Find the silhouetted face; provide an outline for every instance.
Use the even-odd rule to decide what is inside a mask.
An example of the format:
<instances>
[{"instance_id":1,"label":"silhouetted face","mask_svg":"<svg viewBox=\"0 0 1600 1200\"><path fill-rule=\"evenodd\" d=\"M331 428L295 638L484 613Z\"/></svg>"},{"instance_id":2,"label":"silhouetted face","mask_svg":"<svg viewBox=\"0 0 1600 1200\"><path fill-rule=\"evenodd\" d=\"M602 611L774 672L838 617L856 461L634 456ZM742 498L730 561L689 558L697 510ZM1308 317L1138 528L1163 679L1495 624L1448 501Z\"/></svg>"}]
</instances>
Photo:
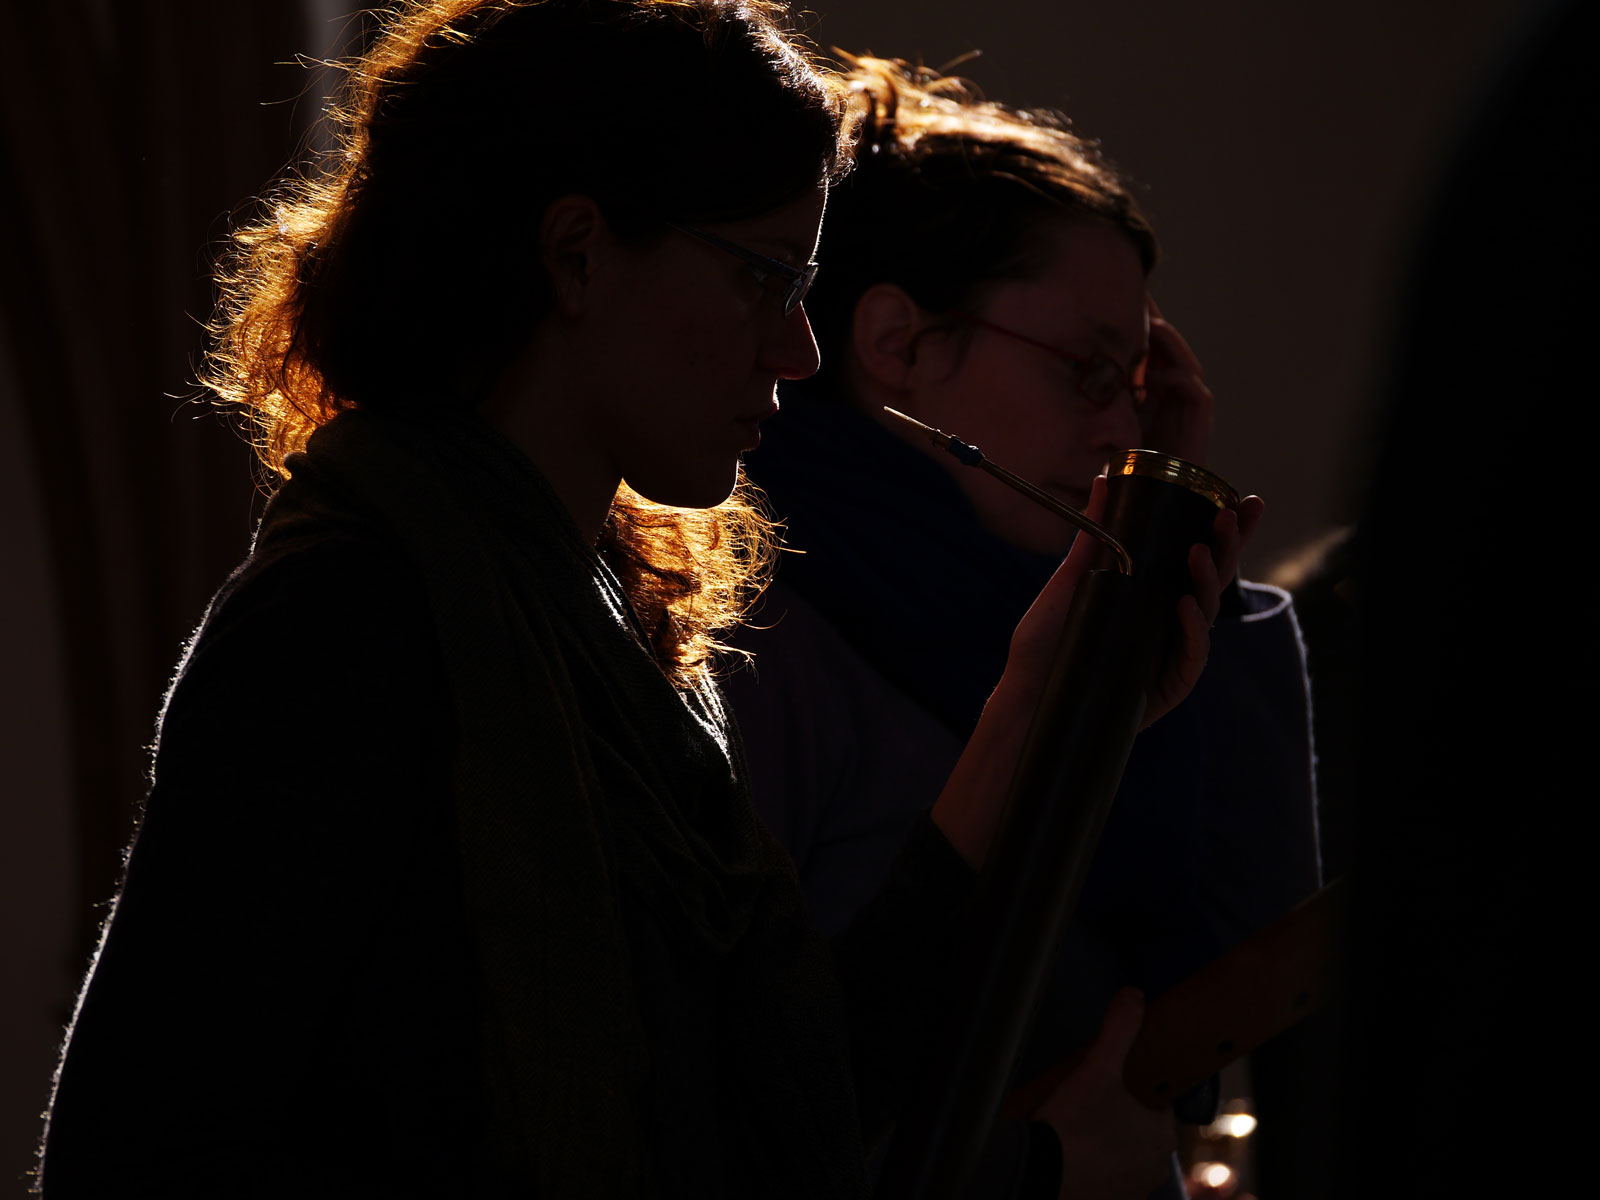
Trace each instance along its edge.
<instances>
[{"instance_id":1,"label":"silhouetted face","mask_svg":"<svg viewBox=\"0 0 1600 1200\"><path fill-rule=\"evenodd\" d=\"M725 500L735 483L739 456L759 443L758 422L777 413L776 382L807 377L819 367L818 350L802 306L783 313L783 282L770 278L763 283L749 264L728 250L675 229L651 246L621 250L626 288L611 290L605 316L616 335L611 345L595 348L593 402L584 418L587 441L600 448L606 464L639 493L658 503L704 508ZM799 269L815 254L827 191L819 189L761 217L696 226L731 242Z\"/></svg>"},{"instance_id":2,"label":"silhouetted face","mask_svg":"<svg viewBox=\"0 0 1600 1200\"><path fill-rule=\"evenodd\" d=\"M945 356L948 371L934 358L911 399L918 419L978 445L987 457L1080 508L1086 503L1091 482L1114 453L1140 445L1140 425L1134 396L1126 388L1092 402L1080 385L1081 367L1050 351L1058 350L1083 362L1108 358L1129 380L1142 371L1149 344L1145 274L1137 251L1129 239L1108 222L1063 219L1044 230L1042 253L1030 279L991 284L970 314L1012 333L963 322L950 332L930 333L922 339L917 355ZM935 451L970 499L987 529L1020 548L1042 554L1065 553L1075 533L1069 524L993 478Z\"/></svg>"}]
</instances>

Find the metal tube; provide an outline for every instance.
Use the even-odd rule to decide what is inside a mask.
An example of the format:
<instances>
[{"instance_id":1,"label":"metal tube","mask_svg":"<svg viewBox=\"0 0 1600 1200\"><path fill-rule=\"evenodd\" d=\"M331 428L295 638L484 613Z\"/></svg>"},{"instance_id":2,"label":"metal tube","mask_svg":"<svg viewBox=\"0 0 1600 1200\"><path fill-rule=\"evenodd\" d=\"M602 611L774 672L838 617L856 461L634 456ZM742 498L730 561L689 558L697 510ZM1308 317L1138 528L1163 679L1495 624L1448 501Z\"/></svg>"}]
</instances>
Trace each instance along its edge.
<instances>
[{"instance_id":1,"label":"metal tube","mask_svg":"<svg viewBox=\"0 0 1600 1200\"><path fill-rule=\"evenodd\" d=\"M1191 588L1187 564L1189 546L1210 540L1215 514L1237 496L1210 473L1150 452L1135 450L1109 476L1106 516L1120 571L1092 570L1079 582L1010 790L1005 818L980 880L943 1038L930 1050L928 1070L889 1151L878 1194L888 1200L954 1200L959 1197L989 1135L1056 947L1079 896L1145 710L1147 688L1173 642L1178 596ZM982 466L981 455L963 443L963 461Z\"/></svg>"},{"instance_id":2,"label":"metal tube","mask_svg":"<svg viewBox=\"0 0 1600 1200\"><path fill-rule=\"evenodd\" d=\"M965 953L955 975L960 989L913 1108L899 1126L878 1193L899 1200L957 1197L977 1160L1005 1095L1011 1069L1062 930L1075 904L1143 716L1152 618L1171 616L1139 579L1111 571L1094 571L1081 581L1046 690L1031 726L1011 794L1006 819L980 881Z\"/></svg>"}]
</instances>

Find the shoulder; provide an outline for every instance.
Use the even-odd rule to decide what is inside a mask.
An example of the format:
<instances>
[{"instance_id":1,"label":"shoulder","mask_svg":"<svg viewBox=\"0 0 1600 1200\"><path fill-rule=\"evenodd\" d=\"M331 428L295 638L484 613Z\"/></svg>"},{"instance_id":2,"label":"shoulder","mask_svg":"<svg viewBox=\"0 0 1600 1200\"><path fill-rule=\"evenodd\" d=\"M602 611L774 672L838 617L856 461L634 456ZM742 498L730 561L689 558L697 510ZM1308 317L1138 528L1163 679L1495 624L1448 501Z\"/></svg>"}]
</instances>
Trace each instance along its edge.
<instances>
[{"instance_id":1,"label":"shoulder","mask_svg":"<svg viewBox=\"0 0 1600 1200\"><path fill-rule=\"evenodd\" d=\"M812 604L782 583L773 585L755 619L759 625L742 630L736 644L754 654L754 661L725 680L726 697L741 731L756 808L799 865L814 916L825 928L831 925L820 905L839 907L838 896L864 880L869 887L880 877L912 822L934 801L963 744L928 711L869 664Z\"/></svg>"},{"instance_id":2,"label":"shoulder","mask_svg":"<svg viewBox=\"0 0 1600 1200\"><path fill-rule=\"evenodd\" d=\"M1189 790L1226 799L1253 789L1263 794L1304 793L1310 786L1310 698L1304 651L1289 593L1269 585L1241 582L1235 615L1217 620L1204 673L1185 702L1143 734L1130 762L1130 777L1158 776L1154 791L1167 790L1188 776Z\"/></svg>"},{"instance_id":3,"label":"shoulder","mask_svg":"<svg viewBox=\"0 0 1600 1200\"><path fill-rule=\"evenodd\" d=\"M852 727L840 693L851 672L839 653L843 642L816 609L791 589L777 582L768 587L750 623L739 629L731 642L751 657L722 679L722 692L740 739L754 802L758 812L797 863L804 863L828 793L837 789L850 773Z\"/></svg>"},{"instance_id":4,"label":"shoulder","mask_svg":"<svg viewBox=\"0 0 1600 1200\"><path fill-rule=\"evenodd\" d=\"M229 870L256 882L248 911L266 922L274 905L301 915L340 896L364 913L354 893L391 896L406 872L448 843L450 774L459 739L455 709L425 599L403 559L380 546L333 538L283 554L253 557L228 579L192 642L165 701L153 750L151 785L128 878L162 890L185 881L205 891L223 887ZM276 878L282 871L298 877L312 902L286 897ZM205 847L229 846L214 868L205 864Z\"/></svg>"},{"instance_id":5,"label":"shoulder","mask_svg":"<svg viewBox=\"0 0 1600 1200\"><path fill-rule=\"evenodd\" d=\"M776 582L769 590L753 624L741 630L735 644L753 654L752 662L727 679L727 696L749 740L809 738L817 742L818 753L839 755L851 744L865 742L880 747L906 739L934 749L951 742L959 752L959 743L916 698L899 689L865 659L816 607L795 590Z\"/></svg>"},{"instance_id":6,"label":"shoulder","mask_svg":"<svg viewBox=\"0 0 1600 1200\"><path fill-rule=\"evenodd\" d=\"M386 640L404 631L409 640L429 624L428 606L420 577L401 551L377 539L341 533L280 546L260 547L235 570L214 597L195 638L195 653L248 637L255 642L292 648L291 659L298 661L340 645L353 652L388 644Z\"/></svg>"},{"instance_id":7,"label":"shoulder","mask_svg":"<svg viewBox=\"0 0 1600 1200\"><path fill-rule=\"evenodd\" d=\"M739 695L782 692L793 697L802 689L821 686L831 691L839 676L871 671L828 620L803 594L779 581L769 586L747 624L740 628L733 642L752 656L749 665L730 677L737 685L731 690Z\"/></svg>"},{"instance_id":8,"label":"shoulder","mask_svg":"<svg viewBox=\"0 0 1600 1200\"><path fill-rule=\"evenodd\" d=\"M1243 612L1239 619L1245 622L1256 622L1267 620L1293 619L1293 606L1291 594L1282 588L1268 584L1252 582L1240 579L1239 588L1243 603Z\"/></svg>"},{"instance_id":9,"label":"shoulder","mask_svg":"<svg viewBox=\"0 0 1600 1200\"><path fill-rule=\"evenodd\" d=\"M1218 620L1213 630L1212 651L1207 673L1215 677L1240 673L1250 676L1268 675L1280 679L1285 685L1303 689L1306 672L1306 658L1302 635L1291 596L1287 591L1272 585L1241 581L1237 589L1241 601L1233 616Z\"/></svg>"},{"instance_id":10,"label":"shoulder","mask_svg":"<svg viewBox=\"0 0 1600 1200\"><path fill-rule=\"evenodd\" d=\"M397 550L374 539L337 535L254 553L223 583L186 648L163 705L157 749L189 730L214 736L220 724L253 730L260 739L291 738L295 741L355 725L409 724L416 706L432 710L439 706L443 671L426 594L413 568Z\"/></svg>"}]
</instances>

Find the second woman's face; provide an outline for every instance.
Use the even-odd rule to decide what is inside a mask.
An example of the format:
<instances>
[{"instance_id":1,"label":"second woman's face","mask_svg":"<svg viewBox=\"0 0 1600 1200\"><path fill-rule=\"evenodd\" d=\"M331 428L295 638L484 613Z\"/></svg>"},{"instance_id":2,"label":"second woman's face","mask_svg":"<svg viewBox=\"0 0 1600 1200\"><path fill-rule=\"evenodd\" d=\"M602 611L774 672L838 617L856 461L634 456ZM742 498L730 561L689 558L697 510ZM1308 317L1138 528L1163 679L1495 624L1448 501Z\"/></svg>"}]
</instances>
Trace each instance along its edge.
<instances>
[{"instance_id":1,"label":"second woman's face","mask_svg":"<svg viewBox=\"0 0 1600 1200\"><path fill-rule=\"evenodd\" d=\"M655 244L622 251L627 287L612 292L608 317L616 341L595 355L592 395L601 398L588 412L588 437L603 450L612 469L640 494L661 504L704 508L725 499L735 483L739 456L759 443L759 423L777 412L777 381L807 377L818 369L818 351L802 306L784 314L781 289L761 282L741 257L685 232L673 230ZM820 187L761 217L698 226L726 240L798 269L815 254L827 193Z\"/></svg>"},{"instance_id":2,"label":"second woman's face","mask_svg":"<svg viewBox=\"0 0 1600 1200\"><path fill-rule=\"evenodd\" d=\"M1115 453L1140 445L1141 431L1133 395L1125 389L1109 404L1098 408L1078 391L1074 367L1046 346L1083 360L1105 355L1130 377L1144 364L1149 344L1145 274L1138 253L1128 238L1107 222L1062 220L1043 231L1043 249L1030 278L993 284L971 314L999 328L963 323L950 332L926 335L917 353L935 356L923 364L914 400L917 418L979 446L987 457L1080 508L1087 502L1091 482ZM991 532L1023 549L1042 554L1064 554L1076 532L1069 524L990 476L941 456Z\"/></svg>"}]
</instances>

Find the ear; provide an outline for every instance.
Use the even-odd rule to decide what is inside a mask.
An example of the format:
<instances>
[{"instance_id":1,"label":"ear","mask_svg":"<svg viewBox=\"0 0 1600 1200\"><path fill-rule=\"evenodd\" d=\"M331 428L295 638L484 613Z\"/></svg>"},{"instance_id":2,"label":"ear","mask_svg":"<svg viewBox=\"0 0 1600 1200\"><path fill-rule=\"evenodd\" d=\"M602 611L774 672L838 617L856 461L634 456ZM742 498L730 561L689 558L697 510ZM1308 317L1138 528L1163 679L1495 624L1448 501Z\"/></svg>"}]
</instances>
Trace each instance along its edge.
<instances>
[{"instance_id":1,"label":"ear","mask_svg":"<svg viewBox=\"0 0 1600 1200\"><path fill-rule=\"evenodd\" d=\"M926 324L926 317L919 305L899 285L878 282L861 295L855 306L852 333L852 347L856 359L866 376L880 386L900 392L910 386L915 362L917 337Z\"/></svg>"},{"instance_id":2,"label":"ear","mask_svg":"<svg viewBox=\"0 0 1600 1200\"><path fill-rule=\"evenodd\" d=\"M560 196L547 207L541 220L539 234L539 259L553 288L557 310L567 316L580 315L586 308L591 275L611 237L605 218L592 198L581 194Z\"/></svg>"}]
</instances>

